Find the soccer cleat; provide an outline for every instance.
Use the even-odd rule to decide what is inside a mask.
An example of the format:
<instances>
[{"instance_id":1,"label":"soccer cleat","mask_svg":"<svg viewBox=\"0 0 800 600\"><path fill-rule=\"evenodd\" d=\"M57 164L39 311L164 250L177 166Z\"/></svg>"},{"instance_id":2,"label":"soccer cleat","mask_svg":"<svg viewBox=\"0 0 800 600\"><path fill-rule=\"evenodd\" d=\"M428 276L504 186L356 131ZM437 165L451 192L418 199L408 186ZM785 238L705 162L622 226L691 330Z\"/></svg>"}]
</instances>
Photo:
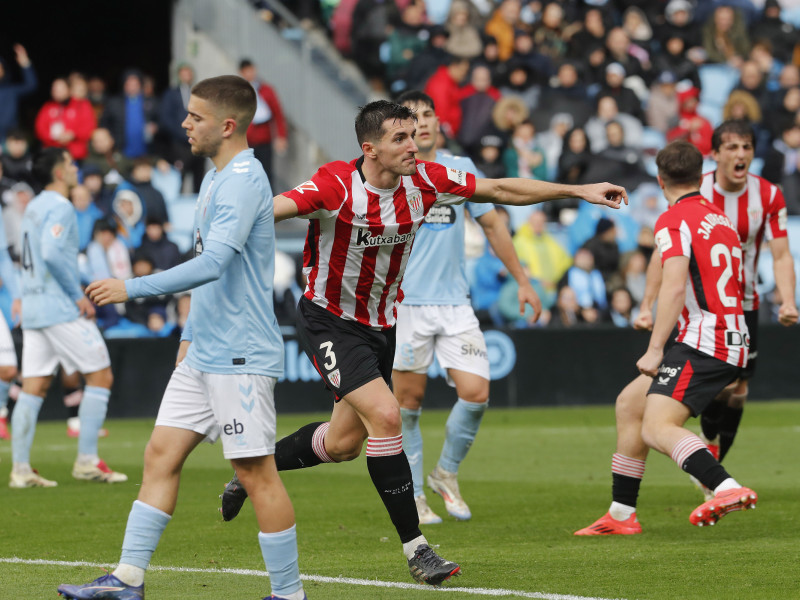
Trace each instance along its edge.
<instances>
[{"instance_id":1,"label":"soccer cleat","mask_svg":"<svg viewBox=\"0 0 800 600\"><path fill-rule=\"evenodd\" d=\"M233 477L226 485L224 489L223 494L219 496L222 501L220 510L224 521L229 521L235 518L240 511L248 495L235 473Z\"/></svg>"},{"instance_id":2,"label":"soccer cleat","mask_svg":"<svg viewBox=\"0 0 800 600\"><path fill-rule=\"evenodd\" d=\"M75 461L72 471L72 475L75 479L90 481L113 483L125 482L129 478L123 473L113 471L101 458L95 463L88 463L82 464Z\"/></svg>"},{"instance_id":3,"label":"soccer cleat","mask_svg":"<svg viewBox=\"0 0 800 600\"><path fill-rule=\"evenodd\" d=\"M0 419L0 439L5 440L10 440L11 438L8 428L7 417L3 416Z\"/></svg>"},{"instance_id":4,"label":"soccer cleat","mask_svg":"<svg viewBox=\"0 0 800 600\"><path fill-rule=\"evenodd\" d=\"M271 595L267 597L262 600L287 600L283 597L282 597L274 595ZM307 600L307 597L304 592L303 600Z\"/></svg>"},{"instance_id":5,"label":"soccer cleat","mask_svg":"<svg viewBox=\"0 0 800 600\"><path fill-rule=\"evenodd\" d=\"M418 582L437 586L450 578L460 574L460 565L446 560L441 557L427 544L420 544L416 549L413 557L408 560L409 569L412 577Z\"/></svg>"},{"instance_id":6,"label":"soccer cleat","mask_svg":"<svg viewBox=\"0 0 800 600\"><path fill-rule=\"evenodd\" d=\"M135 587L125 584L113 575L109 573L89 583L81 585L75 585L63 584L58 587L58 593L65 598L76 600L144 600L144 584Z\"/></svg>"},{"instance_id":7,"label":"soccer cleat","mask_svg":"<svg viewBox=\"0 0 800 600\"><path fill-rule=\"evenodd\" d=\"M702 492L704 496L704 500L708 501L714 498L714 491L708 488L697 479L694 476L690 475L690 479L695 486Z\"/></svg>"},{"instance_id":8,"label":"soccer cleat","mask_svg":"<svg viewBox=\"0 0 800 600\"><path fill-rule=\"evenodd\" d=\"M67 436L71 438L79 438L80 434L80 421L79 417L71 417L67 419ZM98 432L98 438L103 438L108 437L109 433L106 428L101 428Z\"/></svg>"},{"instance_id":9,"label":"soccer cleat","mask_svg":"<svg viewBox=\"0 0 800 600\"><path fill-rule=\"evenodd\" d=\"M415 496L415 501L420 524L435 524L442 523L442 518L435 513L428 505L425 495Z\"/></svg>"},{"instance_id":10,"label":"soccer cleat","mask_svg":"<svg viewBox=\"0 0 800 600\"><path fill-rule=\"evenodd\" d=\"M621 521L613 518L609 513L607 513L591 525L575 532L574 535L579 536L612 535L630 535L642 533L642 529L635 513L625 520Z\"/></svg>"},{"instance_id":11,"label":"soccer cleat","mask_svg":"<svg viewBox=\"0 0 800 600\"><path fill-rule=\"evenodd\" d=\"M460 495L456 474L445 471L437 465L427 478L428 485L435 493L440 495L444 500L446 510L450 515L459 520L469 520L472 516L469 508Z\"/></svg>"},{"instance_id":12,"label":"soccer cleat","mask_svg":"<svg viewBox=\"0 0 800 600\"><path fill-rule=\"evenodd\" d=\"M709 526L714 525L717 521L730 512L755 508L758 498L756 493L752 490L746 487L740 487L719 492L712 499L705 502L693 511L690 516L690 521L693 525L700 526Z\"/></svg>"},{"instance_id":13,"label":"soccer cleat","mask_svg":"<svg viewBox=\"0 0 800 600\"><path fill-rule=\"evenodd\" d=\"M57 487L57 482L46 479L40 476L36 470L32 470L27 473L18 473L12 470L10 476L9 487L18 489L36 487Z\"/></svg>"}]
</instances>

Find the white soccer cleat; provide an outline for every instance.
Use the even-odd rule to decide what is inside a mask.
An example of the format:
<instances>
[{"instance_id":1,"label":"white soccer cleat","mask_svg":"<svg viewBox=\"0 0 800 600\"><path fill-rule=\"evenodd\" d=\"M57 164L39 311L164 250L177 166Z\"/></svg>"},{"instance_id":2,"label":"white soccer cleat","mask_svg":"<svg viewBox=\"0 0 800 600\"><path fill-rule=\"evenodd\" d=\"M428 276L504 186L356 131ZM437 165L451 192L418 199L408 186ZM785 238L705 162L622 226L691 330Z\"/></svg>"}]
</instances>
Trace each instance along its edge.
<instances>
[{"instance_id":1,"label":"white soccer cleat","mask_svg":"<svg viewBox=\"0 0 800 600\"><path fill-rule=\"evenodd\" d=\"M102 459L98 459L96 463L83 463L75 462L73 466L72 474L74 478L81 480L111 483L125 482L129 478L123 473L113 471Z\"/></svg>"},{"instance_id":2,"label":"white soccer cleat","mask_svg":"<svg viewBox=\"0 0 800 600\"><path fill-rule=\"evenodd\" d=\"M18 489L36 487L57 487L57 482L46 479L42 477L34 470L24 473L18 473L12 470L10 474L9 487Z\"/></svg>"},{"instance_id":3,"label":"white soccer cleat","mask_svg":"<svg viewBox=\"0 0 800 600\"><path fill-rule=\"evenodd\" d=\"M446 509L449 514L458 520L467 520L471 519L471 511L460 495L456 473L451 473L442 469L437 465L427 478L427 482L430 488L444 499Z\"/></svg>"},{"instance_id":4,"label":"white soccer cleat","mask_svg":"<svg viewBox=\"0 0 800 600\"><path fill-rule=\"evenodd\" d=\"M425 495L415 496L415 501L420 524L437 524L442 523L442 518L435 513L428 505Z\"/></svg>"}]
</instances>

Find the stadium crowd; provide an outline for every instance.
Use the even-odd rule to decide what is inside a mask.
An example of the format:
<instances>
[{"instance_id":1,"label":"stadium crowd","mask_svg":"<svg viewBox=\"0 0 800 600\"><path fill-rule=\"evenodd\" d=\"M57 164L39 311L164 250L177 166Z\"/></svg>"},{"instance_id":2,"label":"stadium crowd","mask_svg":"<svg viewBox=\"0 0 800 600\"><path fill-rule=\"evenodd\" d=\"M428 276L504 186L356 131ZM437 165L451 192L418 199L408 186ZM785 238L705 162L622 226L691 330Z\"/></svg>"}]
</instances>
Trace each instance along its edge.
<instances>
[{"instance_id":1,"label":"stadium crowd","mask_svg":"<svg viewBox=\"0 0 800 600\"><path fill-rule=\"evenodd\" d=\"M569 327L602 323L625 327L632 323L644 291L645 268L653 249L653 224L667 204L655 182L655 152L668 141L687 138L710 160L712 128L728 117L749 120L757 133L756 158L750 170L783 187L790 216L800 214L800 120L800 39L793 15L771 0L758 7L748 0L718 2L610 0L581 1L379 0L305 1L291 6L307 26L325 28L339 51L356 62L377 92L392 96L413 89L423 90L435 100L446 151L470 157L487 177L522 177L566 183L583 183L605 179L627 186L632 206L608 219L594 207L569 199L539 207L499 209L512 233L516 250L543 302L544 312L536 323L516 312L516 281L508 277L477 226L467 230L473 305L484 323L512 327ZM191 64L177 66L174 86L157 94L153 78L133 68L124 73L117 95L109 92L115 83L76 71L49 82L37 80L36 69L23 46L15 46L17 69L0 69L1 198L10 251L15 262L20 260L19 226L24 208L34 194L30 172L32 149L66 147L79 164L81 184L71 193L81 229L82 273L85 283L109 276L124 279L166 269L187 258L174 242L191 252L186 223L170 223L179 196L197 192L207 164L190 154L181 125L194 75ZM179 331L188 311L188 297L162 297L101 310L97 316L106 336L164 336ZM239 72L258 90L259 108L247 138L269 174L273 152L284 152L289 134L276 89L259 80L253 61L244 59ZM289 325L302 281L297 261L279 254L277 314ZM18 107L38 87L49 85L51 96L28 127L18 126ZM775 320L769 282L764 282L764 320ZM278 20L267 1L256 1L262 18Z\"/></svg>"}]
</instances>

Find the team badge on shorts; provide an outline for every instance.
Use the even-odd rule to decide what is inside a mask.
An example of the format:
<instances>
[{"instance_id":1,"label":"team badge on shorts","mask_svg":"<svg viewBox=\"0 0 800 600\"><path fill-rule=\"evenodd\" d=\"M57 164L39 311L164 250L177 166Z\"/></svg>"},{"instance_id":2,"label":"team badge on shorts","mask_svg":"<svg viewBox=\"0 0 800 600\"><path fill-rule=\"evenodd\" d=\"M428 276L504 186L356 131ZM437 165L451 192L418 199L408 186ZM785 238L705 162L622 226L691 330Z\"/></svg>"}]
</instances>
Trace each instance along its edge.
<instances>
[{"instance_id":1,"label":"team badge on shorts","mask_svg":"<svg viewBox=\"0 0 800 600\"><path fill-rule=\"evenodd\" d=\"M420 191L414 191L407 194L407 201L412 212L420 212L422 205L422 196Z\"/></svg>"},{"instance_id":2,"label":"team badge on shorts","mask_svg":"<svg viewBox=\"0 0 800 600\"><path fill-rule=\"evenodd\" d=\"M340 372L338 368L327 375L330 382L334 387L339 388L341 384Z\"/></svg>"}]
</instances>

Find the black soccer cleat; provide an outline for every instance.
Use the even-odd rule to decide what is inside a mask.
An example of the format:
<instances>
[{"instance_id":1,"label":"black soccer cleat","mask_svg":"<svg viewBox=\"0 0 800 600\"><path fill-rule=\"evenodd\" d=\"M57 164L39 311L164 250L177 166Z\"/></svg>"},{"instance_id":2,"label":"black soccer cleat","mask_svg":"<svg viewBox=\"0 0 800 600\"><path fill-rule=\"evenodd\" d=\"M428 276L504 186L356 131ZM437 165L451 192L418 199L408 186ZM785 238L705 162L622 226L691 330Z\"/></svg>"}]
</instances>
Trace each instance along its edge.
<instances>
[{"instance_id":1,"label":"black soccer cleat","mask_svg":"<svg viewBox=\"0 0 800 600\"><path fill-rule=\"evenodd\" d=\"M229 521L235 518L239 513L248 495L245 489L240 482L235 472L233 477L226 485L222 495L220 495L221 503L220 511L224 521Z\"/></svg>"},{"instance_id":2,"label":"black soccer cleat","mask_svg":"<svg viewBox=\"0 0 800 600\"><path fill-rule=\"evenodd\" d=\"M421 544L416 549L413 557L408 560L409 569L412 577L418 582L437 586L447 580L452 576L456 576L460 574L460 565L446 560L439 556L431 547L426 544Z\"/></svg>"}]
</instances>

